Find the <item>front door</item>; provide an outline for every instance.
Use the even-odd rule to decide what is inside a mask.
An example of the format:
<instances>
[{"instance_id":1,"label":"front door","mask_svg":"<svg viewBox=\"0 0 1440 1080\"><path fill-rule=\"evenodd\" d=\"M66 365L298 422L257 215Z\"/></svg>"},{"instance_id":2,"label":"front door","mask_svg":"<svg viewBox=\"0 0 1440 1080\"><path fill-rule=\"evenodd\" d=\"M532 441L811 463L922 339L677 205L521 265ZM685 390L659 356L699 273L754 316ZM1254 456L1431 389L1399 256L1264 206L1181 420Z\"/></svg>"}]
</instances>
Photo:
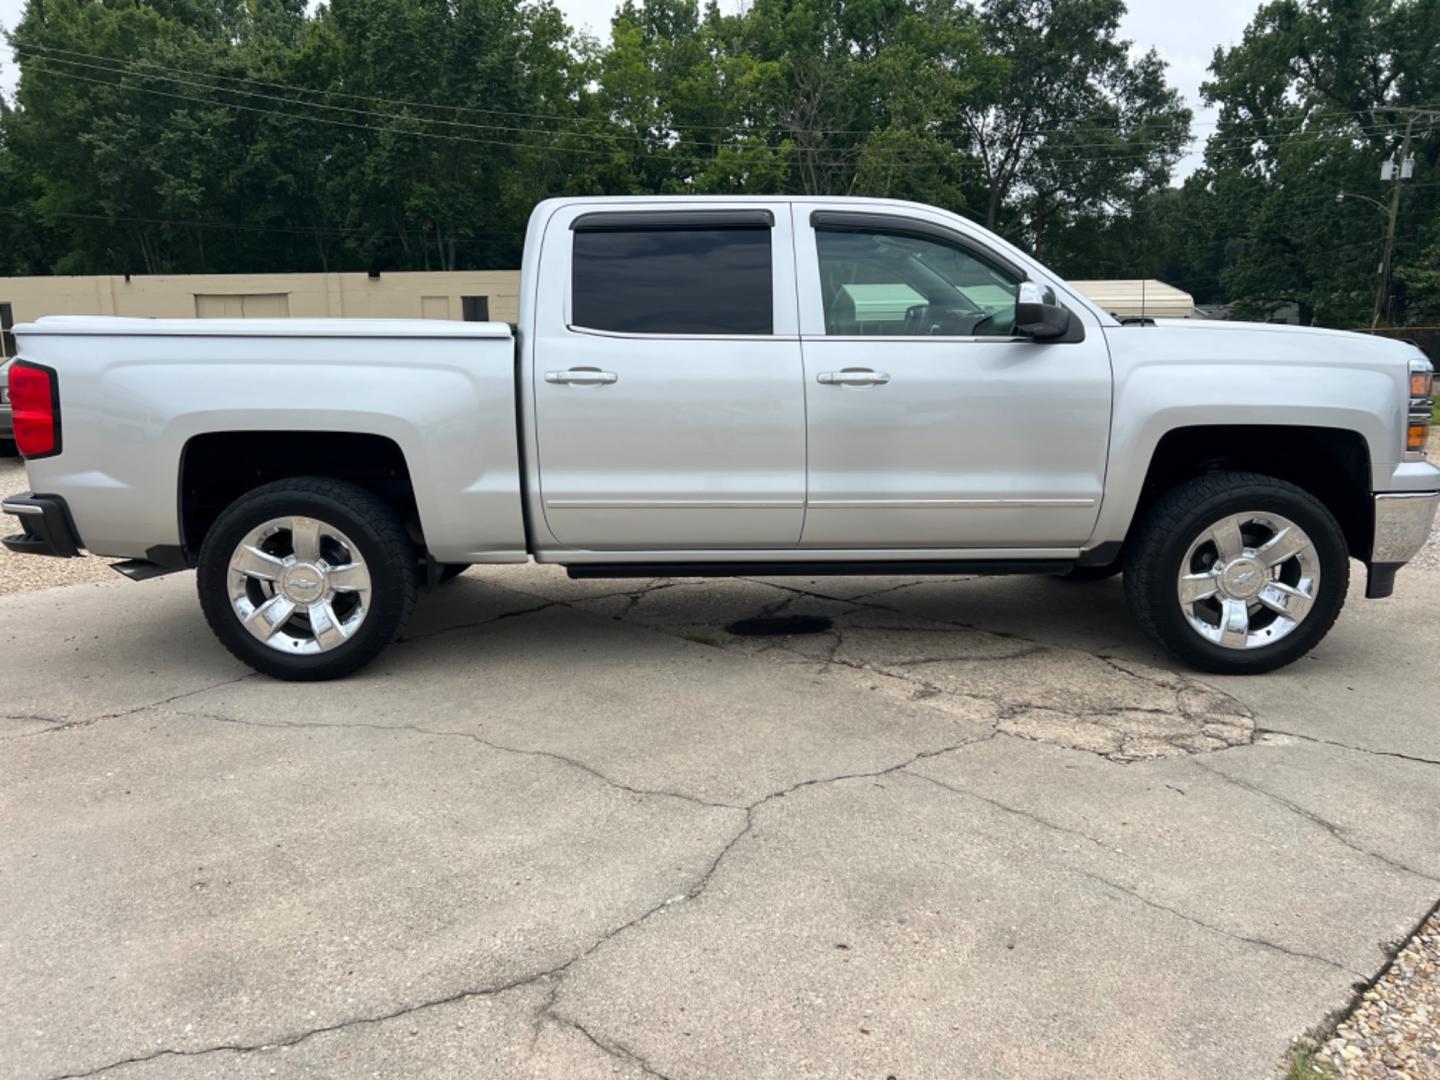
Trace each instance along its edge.
<instances>
[{"instance_id":1,"label":"front door","mask_svg":"<svg viewBox=\"0 0 1440 1080\"><path fill-rule=\"evenodd\" d=\"M794 548L800 539L805 489L805 403L796 309L789 206L745 202L730 206L697 200L691 208L633 209L633 205L570 207L547 225L532 358L542 515L553 537L565 547L592 550L692 550L738 548Z\"/></svg>"},{"instance_id":2,"label":"front door","mask_svg":"<svg viewBox=\"0 0 1440 1080\"><path fill-rule=\"evenodd\" d=\"M1089 313L1073 312L1080 340L1041 344L1012 334L1016 291L1026 271L973 238L926 219L899 215L814 211L797 205L796 223L809 442L809 490L802 548L1016 548L1077 547L1089 538L1098 515L1105 473L1111 400L1111 368L1102 332Z\"/></svg>"}]
</instances>

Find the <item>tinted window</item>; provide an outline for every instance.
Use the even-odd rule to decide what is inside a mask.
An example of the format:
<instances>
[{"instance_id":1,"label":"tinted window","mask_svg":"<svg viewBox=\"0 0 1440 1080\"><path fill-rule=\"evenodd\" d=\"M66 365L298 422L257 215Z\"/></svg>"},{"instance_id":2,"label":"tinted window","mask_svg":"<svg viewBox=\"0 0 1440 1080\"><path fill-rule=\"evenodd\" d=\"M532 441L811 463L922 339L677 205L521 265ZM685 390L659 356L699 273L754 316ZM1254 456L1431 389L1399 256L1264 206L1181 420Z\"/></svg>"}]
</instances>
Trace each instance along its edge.
<instances>
[{"instance_id":1,"label":"tinted window","mask_svg":"<svg viewBox=\"0 0 1440 1080\"><path fill-rule=\"evenodd\" d=\"M773 333L771 232L768 228L727 226L710 228L638 228L631 230L575 231L572 296L574 324L584 328L639 333L763 335Z\"/></svg>"},{"instance_id":2,"label":"tinted window","mask_svg":"<svg viewBox=\"0 0 1440 1080\"><path fill-rule=\"evenodd\" d=\"M1011 336L1013 328L1018 279L960 247L917 236L879 231L821 230L816 232L826 331L830 335L977 336Z\"/></svg>"}]
</instances>

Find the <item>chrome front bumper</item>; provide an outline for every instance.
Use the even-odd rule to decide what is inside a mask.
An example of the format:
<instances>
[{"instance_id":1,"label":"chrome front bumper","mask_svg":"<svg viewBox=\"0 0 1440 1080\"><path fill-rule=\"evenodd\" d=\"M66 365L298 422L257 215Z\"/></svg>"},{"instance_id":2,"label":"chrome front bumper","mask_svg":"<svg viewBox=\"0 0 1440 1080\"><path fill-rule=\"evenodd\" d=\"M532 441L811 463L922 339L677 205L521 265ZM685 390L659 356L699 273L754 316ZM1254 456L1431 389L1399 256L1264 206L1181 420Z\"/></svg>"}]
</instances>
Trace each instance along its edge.
<instances>
[{"instance_id":1,"label":"chrome front bumper","mask_svg":"<svg viewBox=\"0 0 1440 1080\"><path fill-rule=\"evenodd\" d=\"M1374 533L1370 562L1378 564L1403 564L1412 559L1429 539L1440 500L1440 492L1404 492L1398 493L1376 494L1374 498Z\"/></svg>"}]
</instances>

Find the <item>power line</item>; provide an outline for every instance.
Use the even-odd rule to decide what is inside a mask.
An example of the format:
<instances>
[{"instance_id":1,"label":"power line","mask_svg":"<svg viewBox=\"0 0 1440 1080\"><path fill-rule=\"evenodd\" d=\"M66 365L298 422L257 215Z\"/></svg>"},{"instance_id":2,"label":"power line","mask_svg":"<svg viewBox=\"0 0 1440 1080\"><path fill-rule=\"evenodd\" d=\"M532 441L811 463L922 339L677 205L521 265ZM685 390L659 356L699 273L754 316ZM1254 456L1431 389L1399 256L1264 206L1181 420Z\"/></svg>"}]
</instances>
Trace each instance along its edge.
<instances>
[{"instance_id":1,"label":"power line","mask_svg":"<svg viewBox=\"0 0 1440 1080\"><path fill-rule=\"evenodd\" d=\"M136 91L201 105L209 105L282 118L319 123L377 133L490 146L501 146L552 152L589 154L599 156L611 156L612 152L576 147L564 147L546 146L509 140L489 139L446 134L422 130L400 130L320 116L293 113L234 102L198 101L192 96L149 87L133 86L65 71L52 69L49 73L54 76L112 88L123 91ZM396 116L397 121L408 119Z\"/></svg>"},{"instance_id":2,"label":"power line","mask_svg":"<svg viewBox=\"0 0 1440 1080\"><path fill-rule=\"evenodd\" d=\"M385 97L373 94L365 95L335 90L301 86L297 84L183 68L141 58L126 58L43 45L16 47L17 54L22 48L35 52L60 54L129 65L152 63L182 74L266 87L304 94L320 95L406 107L439 109L457 112L520 117L528 119L551 119L569 122L586 119L569 114L534 112L468 105L460 105ZM1118 129L1108 125L1079 125L1065 128L1024 130L1020 134L1030 136L1088 130L1109 132ZM797 129L816 135L840 134L867 135L873 133L871 129L815 128ZM693 130L732 131L729 125L684 125ZM970 137L973 133L966 128L937 133Z\"/></svg>"},{"instance_id":3,"label":"power line","mask_svg":"<svg viewBox=\"0 0 1440 1080\"><path fill-rule=\"evenodd\" d=\"M395 240L417 241L416 235L394 230L367 226L305 225L286 225L163 218L48 210L35 210L30 213L9 207L2 207L0 212L22 220L32 217L43 219L56 218L87 220L107 223L148 224L170 227L285 234L301 238L312 238L316 235L345 238L357 234ZM502 233L490 231L466 231L460 239L468 240L493 240L516 243L521 239L519 233Z\"/></svg>"},{"instance_id":4,"label":"power line","mask_svg":"<svg viewBox=\"0 0 1440 1080\"><path fill-rule=\"evenodd\" d=\"M549 135L551 144L441 133L422 129L400 130L368 123L289 111L275 105L306 109L320 108L387 119L403 123L438 123L431 119L301 101L264 94L192 82L156 72L137 72L86 65L124 79L128 75L174 82L220 93L234 93L271 102L269 107L211 99L198 103L193 95L89 76L48 65L78 63L38 54L29 61L49 68L49 75L125 91L138 92L285 119L322 123L349 129L477 145L509 147L555 153L610 157L618 150L556 145L554 140L572 138L586 133L531 129L502 128L498 130ZM893 167L932 167L934 148L922 147L879 149L864 146L803 148L790 144L789 153L814 155L823 168L853 163L850 156ZM1047 165L1118 164L1128 161L1149 162L1158 152L1163 156L1180 151L1153 144L1150 152L1040 159ZM703 144L684 139L662 149L686 150L698 144L741 152L782 151L788 148L744 142ZM961 157L945 162L952 168L983 168L983 161L974 157ZM1317 141L1354 141L1354 134L1309 135ZM445 121L463 127L490 127ZM591 133L585 137L619 138Z\"/></svg>"},{"instance_id":5,"label":"power line","mask_svg":"<svg viewBox=\"0 0 1440 1080\"><path fill-rule=\"evenodd\" d=\"M550 113L532 113L475 106L448 105L343 92L166 65L164 70L147 70L144 65L160 62L115 57L49 46L21 46L16 53L29 49L33 58L118 74L133 74L211 90L230 92L296 107L389 118L394 113L279 96L213 84L218 81L284 89L298 94L319 95L397 106L449 110L458 115L466 112L559 120L569 124L588 124L598 119ZM647 137L638 133L563 131L502 124L478 124L466 121L417 116L404 118L423 123L480 130L566 136L589 139L647 141ZM1068 135L1089 130L1122 133L1118 127L1078 125L1067 128L1025 130L1020 136ZM1154 139L1068 145L1070 149L1099 149L1128 146L1168 149ZM778 130L814 135L847 134L874 136L875 130L847 129L805 129L781 125ZM1355 133L1388 134L1399 130L1399 121L1358 126ZM1313 113L1280 119L1304 124L1324 115L1352 118L1360 115L1354 112ZM1263 141L1287 138L1347 138L1344 134L1322 136L1307 131L1272 134ZM930 129L924 133L934 137L959 136L968 141L975 137L971 130ZM710 142L684 137L684 145L735 149L735 142ZM744 128L698 125L679 125L688 130L707 130L746 133ZM881 153L887 156L927 153L923 148L898 148ZM1188 125L1152 125L1151 132L1188 130ZM1117 154L1094 158L1075 158L1069 163L1118 160ZM71 55L104 62L102 66L64 58ZM1246 146L1258 140L1248 137L1235 139L1231 145ZM167 72L193 75L210 82L195 82ZM1198 137L1191 135L1181 141L1186 145L1196 142ZM1383 106L1373 112L1393 111L1395 107ZM1132 155L1137 159L1149 159L1151 153ZM751 134L765 134L757 129L751 129ZM820 147L820 153L835 149Z\"/></svg>"},{"instance_id":6,"label":"power line","mask_svg":"<svg viewBox=\"0 0 1440 1080\"><path fill-rule=\"evenodd\" d=\"M159 71L78 61L31 52L31 62L38 61L47 66L57 64L79 67L121 77L132 76L157 80L222 93L229 93L262 100L276 105L392 120L410 121L464 129L602 140L617 142L629 141L647 144L650 140L638 133L566 131L544 128L532 128L492 124L477 124L465 121L419 116L298 99L189 79ZM872 160L897 159L906 156L925 156L934 152L924 147L871 150L861 147L841 148L822 146L812 149L796 148L797 152L831 154L859 151L869 154ZM745 143L738 141L705 141L682 137L675 145L681 148L701 147L715 149L748 149ZM1118 143L1075 144L1071 149L1136 146L1143 145L1161 149L1159 142L1131 140ZM1064 163L1124 160L1128 158L1148 160L1152 153L1074 158ZM161 93L151 88L92 78L83 81L143 92ZM81 79L78 73L51 67L51 74ZM768 134L758 130L747 130L743 128L732 129L737 136ZM241 81L233 77L205 75L200 78L223 78ZM861 133L872 137L884 129L878 129ZM534 145L520 142L508 142L503 145ZM924 131L926 135L939 136L935 131ZM573 118L573 122L590 122L582 118ZM275 111L276 115L300 115ZM325 91L304 91L321 95ZM968 141L972 136L968 133L962 133ZM395 102L407 108L404 102ZM339 95L352 98L356 95Z\"/></svg>"}]
</instances>

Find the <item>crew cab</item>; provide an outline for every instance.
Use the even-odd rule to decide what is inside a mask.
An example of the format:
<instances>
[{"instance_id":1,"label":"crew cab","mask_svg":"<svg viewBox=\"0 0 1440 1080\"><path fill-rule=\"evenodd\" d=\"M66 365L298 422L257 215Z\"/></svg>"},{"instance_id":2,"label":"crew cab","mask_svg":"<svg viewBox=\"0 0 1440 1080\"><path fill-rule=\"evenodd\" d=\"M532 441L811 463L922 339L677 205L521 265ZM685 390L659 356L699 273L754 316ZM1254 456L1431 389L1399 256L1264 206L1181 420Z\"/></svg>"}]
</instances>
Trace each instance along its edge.
<instances>
[{"instance_id":1,"label":"crew cab","mask_svg":"<svg viewBox=\"0 0 1440 1080\"><path fill-rule=\"evenodd\" d=\"M1440 471L1424 459L1433 375L1422 353L1406 343L1319 329L1190 321L1122 325L1022 251L952 212L890 200L768 197L554 198L535 207L525 241L518 324L363 320L140 320L65 316L22 325L8 384L32 493L3 500L23 530L3 541L13 552L121 557L117 570L136 579L193 567L204 615L221 641L246 664L281 679L324 679L356 670L394 640L421 590L463 567L538 560L583 576L1037 573L1088 579L1123 572L1126 598L1144 631L1186 663L1214 672L1265 672L1302 656L1327 634L1346 598L1352 558L1367 564L1367 597L1388 596L1398 570L1426 541L1440 496Z\"/></svg>"}]
</instances>

